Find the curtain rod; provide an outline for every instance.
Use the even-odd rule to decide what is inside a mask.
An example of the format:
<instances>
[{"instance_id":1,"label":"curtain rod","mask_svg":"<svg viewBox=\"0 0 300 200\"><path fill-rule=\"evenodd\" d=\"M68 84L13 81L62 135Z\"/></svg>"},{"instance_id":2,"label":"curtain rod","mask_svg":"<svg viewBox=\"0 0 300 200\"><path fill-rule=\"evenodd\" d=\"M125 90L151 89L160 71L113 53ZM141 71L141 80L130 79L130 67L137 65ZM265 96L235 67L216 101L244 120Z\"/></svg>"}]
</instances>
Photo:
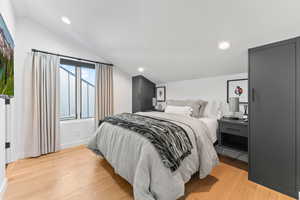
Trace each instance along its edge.
<instances>
[{"instance_id":1,"label":"curtain rod","mask_svg":"<svg viewBox=\"0 0 300 200\"><path fill-rule=\"evenodd\" d=\"M75 59L77 60L89 62L101 64L110 66L114 66L114 65L110 63L106 63L90 60L81 58L69 56L58 54L45 51L38 50L36 49L32 49L32 52L38 52L46 54L53 55L66 58Z\"/></svg>"}]
</instances>

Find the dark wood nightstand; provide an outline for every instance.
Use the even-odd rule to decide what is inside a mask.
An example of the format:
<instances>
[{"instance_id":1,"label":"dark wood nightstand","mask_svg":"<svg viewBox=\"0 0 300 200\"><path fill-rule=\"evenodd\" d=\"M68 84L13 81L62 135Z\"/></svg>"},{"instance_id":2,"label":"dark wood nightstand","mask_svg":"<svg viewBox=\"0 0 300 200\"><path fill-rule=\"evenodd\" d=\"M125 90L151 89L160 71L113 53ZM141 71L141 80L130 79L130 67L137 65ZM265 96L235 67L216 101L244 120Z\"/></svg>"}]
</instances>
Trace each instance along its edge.
<instances>
[{"instance_id":1,"label":"dark wood nightstand","mask_svg":"<svg viewBox=\"0 0 300 200\"><path fill-rule=\"evenodd\" d=\"M218 120L218 141L217 152L220 154L224 155L241 160L247 162L248 162L248 123L243 120L233 120L225 118L221 118L223 119Z\"/></svg>"}]
</instances>

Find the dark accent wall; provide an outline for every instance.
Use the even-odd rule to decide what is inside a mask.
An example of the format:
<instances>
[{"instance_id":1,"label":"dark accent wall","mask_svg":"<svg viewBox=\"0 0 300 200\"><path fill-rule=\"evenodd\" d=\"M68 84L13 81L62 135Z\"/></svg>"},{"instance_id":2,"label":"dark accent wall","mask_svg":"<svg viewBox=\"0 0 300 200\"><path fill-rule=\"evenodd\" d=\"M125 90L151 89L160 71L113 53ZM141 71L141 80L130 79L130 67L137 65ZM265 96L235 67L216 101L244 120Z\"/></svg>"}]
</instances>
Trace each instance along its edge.
<instances>
[{"instance_id":1,"label":"dark accent wall","mask_svg":"<svg viewBox=\"0 0 300 200\"><path fill-rule=\"evenodd\" d=\"M148 111L153 109L152 100L155 96L155 84L141 75L137 76L132 77L132 111L133 113L138 112Z\"/></svg>"}]
</instances>

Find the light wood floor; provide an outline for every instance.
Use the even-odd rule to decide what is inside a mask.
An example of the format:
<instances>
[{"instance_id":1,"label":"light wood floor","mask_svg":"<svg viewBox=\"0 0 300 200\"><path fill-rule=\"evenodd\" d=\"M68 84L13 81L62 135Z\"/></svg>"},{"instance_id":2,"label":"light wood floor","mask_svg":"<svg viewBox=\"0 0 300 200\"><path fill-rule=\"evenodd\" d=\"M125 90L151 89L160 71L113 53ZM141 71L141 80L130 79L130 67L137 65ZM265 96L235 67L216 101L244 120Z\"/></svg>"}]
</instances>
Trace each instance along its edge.
<instances>
[{"instance_id":1,"label":"light wood floor","mask_svg":"<svg viewBox=\"0 0 300 200\"><path fill-rule=\"evenodd\" d=\"M7 170L8 182L8 187L5 196L5 200L103 200L133 200L132 188L126 181L114 173L110 165L104 160L97 157L83 146L62 151L38 158L21 160L9 165ZM241 162L222 157L222 161L207 178L200 180L195 175L186 186L186 196L180 199L193 200L291 200L292 198L261 186L247 180L247 165Z\"/></svg>"}]
</instances>

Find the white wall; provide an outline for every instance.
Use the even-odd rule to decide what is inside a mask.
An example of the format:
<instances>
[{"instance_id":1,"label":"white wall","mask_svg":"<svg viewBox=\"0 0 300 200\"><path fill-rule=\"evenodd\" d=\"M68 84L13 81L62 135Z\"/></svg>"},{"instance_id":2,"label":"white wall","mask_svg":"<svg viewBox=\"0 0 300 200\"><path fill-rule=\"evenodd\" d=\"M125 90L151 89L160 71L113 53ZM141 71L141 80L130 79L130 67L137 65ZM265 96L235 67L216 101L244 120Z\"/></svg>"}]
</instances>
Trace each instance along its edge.
<instances>
[{"instance_id":1,"label":"white wall","mask_svg":"<svg viewBox=\"0 0 300 200\"><path fill-rule=\"evenodd\" d=\"M0 99L0 198L1 200L5 189L6 182L5 173L5 135L6 124L5 113L5 104L3 99Z\"/></svg>"},{"instance_id":2,"label":"white wall","mask_svg":"<svg viewBox=\"0 0 300 200\"><path fill-rule=\"evenodd\" d=\"M166 98L169 99L201 99L205 100L210 101L226 102L227 94L227 80L246 78L248 77L247 73L239 73L241 74L236 74L220 76L204 78L199 79L187 80L173 82L169 82L161 85L166 85Z\"/></svg>"},{"instance_id":3,"label":"white wall","mask_svg":"<svg viewBox=\"0 0 300 200\"><path fill-rule=\"evenodd\" d=\"M26 70L26 66L24 66L25 61L28 54L32 48L78 57L85 58L93 60L104 61L103 59L80 45L75 42L77 41L70 41L67 36L63 37L55 34L51 32L39 24L25 18L17 20L17 41L18 45L16 49L16 57L15 61L16 69L15 92L17 100L22 99L23 96L26 95L26 91L23 91L22 84L24 80L22 76L23 70ZM69 121L61 122L61 140L62 148L64 148L80 144L86 142L88 138L92 135L94 126L94 120L81 120L79 121ZM131 77L125 73L121 72L116 65L114 72L114 110L117 112L126 112L131 111L131 88L132 90L131 81ZM18 122L17 126L19 131L15 131L15 135L14 138L22 138L17 142L20 147L18 150L18 158L23 158L23 144L24 138L20 137L21 129ZM18 101L15 115L18 119L15 121L22 122L22 107L23 109L22 101Z\"/></svg>"},{"instance_id":4,"label":"white wall","mask_svg":"<svg viewBox=\"0 0 300 200\"><path fill-rule=\"evenodd\" d=\"M82 144L86 144L93 133L95 128L94 119L85 119L83 120L75 120L65 121L61 122L60 130L61 132L61 147L62 149L71 147L76 146Z\"/></svg>"},{"instance_id":5,"label":"white wall","mask_svg":"<svg viewBox=\"0 0 300 200\"><path fill-rule=\"evenodd\" d=\"M0 199L2 199L2 196L4 192L5 186L6 188L5 169L5 147L4 149L5 137L6 133L5 132L5 124L7 123L5 117L5 108L3 100L1 98L0 103ZM15 18L14 14L10 0L0 0L0 12L4 19L11 33L13 38L15 38Z\"/></svg>"},{"instance_id":6,"label":"white wall","mask_svg":"<svg viewBox=\"0 0 300 200\"><path fill-rule=\"evenodd\" d=\"M166 93L167 99L184 99L188 98L193 99L199 98L205 100L215 100L226 101L227 89L227 80L245 78L247 78L247 73L242 73L238 74L212 77L197 79L172 82L166 83Z\"/></svg>"},{"instance_id":7,"label":"white wall","mask_svg":"<svg viewBox=\"0 0 300 200\"><path fill-rule=\"evenodd\" d=\"M132 111L132 78L129 76L128 76L121 71L116 68L115 72L114 70L114 75L113 79L115 80L113 81L114 87L114 113L116 114L124 112L128 112L131 113Z\"/></svg>"}]
</instances>

